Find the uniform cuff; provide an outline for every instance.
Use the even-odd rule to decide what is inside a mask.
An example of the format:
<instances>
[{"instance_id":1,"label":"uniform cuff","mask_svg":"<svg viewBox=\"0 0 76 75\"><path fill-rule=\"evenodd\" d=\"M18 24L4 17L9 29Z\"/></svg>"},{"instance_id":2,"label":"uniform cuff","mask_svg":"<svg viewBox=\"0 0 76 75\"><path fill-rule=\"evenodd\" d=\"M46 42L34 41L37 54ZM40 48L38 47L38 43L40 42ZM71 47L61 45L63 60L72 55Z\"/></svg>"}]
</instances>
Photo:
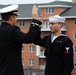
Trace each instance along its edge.
<instances>
[{"instance_id":1,"label":"uniform cuff","mask_svg":"<svg viewBox=\"0 0 76 75\"><path fill-rule=\"evenodd\" d=\"M32 26L37 26L41 27L42 22L38 20L34 19L33 19L31 23L32 24L34 25Z\"/></svg>"}]
</instances>

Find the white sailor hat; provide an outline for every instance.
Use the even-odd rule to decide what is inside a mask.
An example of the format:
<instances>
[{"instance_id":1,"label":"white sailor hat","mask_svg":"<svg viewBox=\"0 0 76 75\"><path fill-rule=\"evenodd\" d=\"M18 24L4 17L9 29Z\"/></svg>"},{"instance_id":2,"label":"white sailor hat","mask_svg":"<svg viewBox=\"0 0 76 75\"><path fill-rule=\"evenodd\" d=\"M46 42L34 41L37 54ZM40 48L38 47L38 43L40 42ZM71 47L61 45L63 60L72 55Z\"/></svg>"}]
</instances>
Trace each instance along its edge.
<instances>
[{"instance_id":1,"label":"white sailor hat","mask_svg":"<svg viewBox=\"0 0 76 75\"><path fill-rule=\"evenodd\" d=\"M49 22L57 22L64 23L65 22L65 18L58 16L60 15L56 15L54 16L50 16L49 18Z\"/></svg>"},{"instance_id":2,"label":"white sailor hat","mask_svg":"<svg viewBox=\"0 0 76 75\"><path fill-rule=\"evenodd\" d=\"M6 14L14 15L18 15L18 6L19 5L15 4L13 5L12 5L5 7L1 9L0 10L0 14L3 15L8 15Z\"/></svg>"}]
</instances>

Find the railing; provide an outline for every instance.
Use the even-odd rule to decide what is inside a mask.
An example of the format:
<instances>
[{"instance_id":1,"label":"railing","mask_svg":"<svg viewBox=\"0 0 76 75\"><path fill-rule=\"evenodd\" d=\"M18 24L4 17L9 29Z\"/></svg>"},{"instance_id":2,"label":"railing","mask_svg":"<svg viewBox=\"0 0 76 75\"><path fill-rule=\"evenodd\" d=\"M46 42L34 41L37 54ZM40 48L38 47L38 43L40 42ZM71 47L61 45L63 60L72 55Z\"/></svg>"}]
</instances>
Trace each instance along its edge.
<instances>
[{"instance_id":1,"label":"railing","mask_svg":"<svg viewBox=\"0 0 76 75\"><path fill-rule=\"evenodd\" d=\"M26 69L24 69L24 75L44 75L44 71L45 67L43 66L41 64L40 69L30 69L30 71L29 71ZM76 75L76 67L72 72L72 74L70 75ZM31 70L31 74L30 72ZM44 70L43 68L44 67ZM28 72L29 72L29 73L28 74ZM41 67L42 67L42 68L41 68Z\"/></svg>"},{"instance_id":2,"label":"railing","mask_svg":"<svg viewBox=\"0 0 76 75\"><path fill-rule=\"evenodd\" d=\"M44 75L44 70L36 69L31 69L31 74L30 71L26 70L28 69L24 69L24 75Z\"/></svg>"},{"instance_id":3,"label":"railing","mask_svg":"<svg viewBox=\"0 0 76 75\"><path fill-rule=\"evenodd\" d=\"M50 31L50 29L49 25L43 25L41 29L41 31Z\"/></svg>"},{"instance_id":4,"label":"railing","mask_svg":"<svg viewBox=\"0 0 76 75\"><path fill-rule=\"evenodd\" d=\"M41 29L41 31L51 31L49 25L43 25ZM66 25L63 25L62 29L60 30L65 31L66 31Z\"/></svg>"},{"instance_id":5,"label":"railing","mask_svg":"<svg viewBox=\"0 0 76 75\"><path fill-rule=\"evenodd\" d=\"M39 65L39 69L42 70L46 69L45 68L45 65Z\"/></svg>"},{"instance_id":6,"label":"railing","mask_svg":"<svg viewBox=\"0 0 76 75\"><path fill-rule=\"evenodd\" d=\"M44 51L40 51L39 59L40 58L45 58L44 53Z\"/></svg>"}]
</instances>

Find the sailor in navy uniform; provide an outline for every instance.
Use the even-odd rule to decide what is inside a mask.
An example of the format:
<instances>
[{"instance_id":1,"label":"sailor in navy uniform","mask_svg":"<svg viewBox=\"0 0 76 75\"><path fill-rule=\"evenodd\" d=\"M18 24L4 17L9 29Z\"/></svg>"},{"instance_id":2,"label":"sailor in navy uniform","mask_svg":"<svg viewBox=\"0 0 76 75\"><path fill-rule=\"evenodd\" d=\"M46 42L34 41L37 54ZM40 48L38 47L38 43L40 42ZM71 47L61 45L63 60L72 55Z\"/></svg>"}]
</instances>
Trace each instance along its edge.
<instances>
[{"instance_id":1,"label":"sailor in navy uniform","mask_svg":"<svg viewBox=\"0 0 76 75\"><path fill-rule=\"evenodd\" d=\"M65 21L66 20L58 15L54 15L56 16L50 16L49 19L51 34L49 35L47 35L42 38L40 36L41 32L40 31L37 40L36 38L35 44L45 47L45 54L44 54L46 57L46 62L45 71L45 75L71 75L71 73L73 69L74 65L73 67L73 44L69 37L67 35L63 34L61 34L61 29L63 25L63 24Z\"/></svg>"},{"instance_id":2,"label":"sailor in navy uniform","mask_svg":"<svg viewBox=\"0 0 76 75\"><path fill-rule=\"evenodd\" d=\"M0 75L24 75L23 71L22 62L22 56L21 52L22 53L21 51L22 47L22 43L27 43L25 44L32 43L35 41L35 37L36 38L39 31L41 27L40 24L41 26L41 22L39 20L35 19L35 17L33 13L34 18L31 23L28 33L23 33L18 26L15 25L17 20L16 18L19 14L18 13L18 7L19 7L16 3L15 5L11 5L4 8L0 9L1 19L2 17L2 22L0 26ZM32 12L36 13L35 12L34 9Z\"/></svg>"}]
</instances>

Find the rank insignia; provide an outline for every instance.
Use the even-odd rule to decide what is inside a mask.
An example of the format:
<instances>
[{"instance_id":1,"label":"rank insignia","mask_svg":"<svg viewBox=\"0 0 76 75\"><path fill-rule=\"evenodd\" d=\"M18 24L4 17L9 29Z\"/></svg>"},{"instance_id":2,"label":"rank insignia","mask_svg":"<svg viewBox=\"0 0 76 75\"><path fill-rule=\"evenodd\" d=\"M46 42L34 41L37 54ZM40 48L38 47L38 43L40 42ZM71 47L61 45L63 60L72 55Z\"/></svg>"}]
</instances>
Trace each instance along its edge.
<instances>
[{"instance_id":1,"label":"rank insignia","mask_svg":"<svg viewBox=\"0 0 76 75\"><path fill-rule=\"evenodd\" d=\"M70 47L65 47L65 52L63 53L67 54L71 53L69 51Z\"/></svg>"}]
</instances>

